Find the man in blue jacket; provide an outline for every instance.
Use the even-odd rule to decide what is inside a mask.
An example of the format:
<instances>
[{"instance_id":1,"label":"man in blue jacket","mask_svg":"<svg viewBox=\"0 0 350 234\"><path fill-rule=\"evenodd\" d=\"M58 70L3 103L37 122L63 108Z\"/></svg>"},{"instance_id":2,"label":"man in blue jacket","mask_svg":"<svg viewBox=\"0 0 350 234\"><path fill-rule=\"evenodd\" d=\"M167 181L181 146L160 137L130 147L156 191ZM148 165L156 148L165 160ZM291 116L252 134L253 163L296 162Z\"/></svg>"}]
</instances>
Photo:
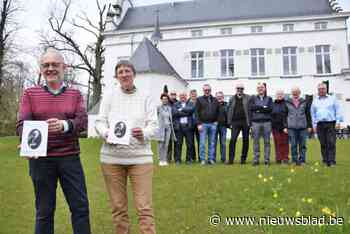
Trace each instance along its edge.
<instances>
[{"instance_id":1,"label":"man in blue jacket","mask_svg":"<svg viewBox=\"0 0 350 234\"><path fill-rule=\"evenodd\" d=\"M183 139L185 138L186 142L186 163L191 164L194 157L193 152L194 154L194 146L193 115L195 107L191 102L187 102L187 93L179 93L180 100L173 105L172 109L173 121L175 136L177 140L175 143L175 150L174 154L175 162L177 165L181 164L181 156Z\"/></svg>"}]
</instances>

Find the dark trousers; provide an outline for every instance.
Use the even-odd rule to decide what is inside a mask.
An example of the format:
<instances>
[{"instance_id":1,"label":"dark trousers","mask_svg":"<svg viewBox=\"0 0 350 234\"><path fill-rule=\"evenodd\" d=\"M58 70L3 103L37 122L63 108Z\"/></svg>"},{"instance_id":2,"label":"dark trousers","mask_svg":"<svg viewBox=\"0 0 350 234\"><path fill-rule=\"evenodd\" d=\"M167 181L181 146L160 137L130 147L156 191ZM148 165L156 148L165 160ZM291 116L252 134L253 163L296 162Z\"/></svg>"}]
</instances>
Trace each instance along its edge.
<instances>
[{"instance_id":1,"label":"dark trousers","mask_svg":"<svg viewBox=\"0 0 350 234\"><path fill-rule=\"evenodd\" d=\"M90 234L89 207L86 187L84 174L79 156L70 156L66 157L53 157L34 159L29 159L29 171L33 183L35 195L36 218L35 225L35 234L54 234L54 216L56 205L56 194L57 182L59 181L71 213L71 220L74 234Z\"/></svg>"},{"instance_id":2,"label":"dark trousers","mask_svg":"<svg viewBox=\"0 0 350 234\"><path fill-rule=\"evenodd\" d=\"M180 127L180 129L175 130L175 134L176 138L174 155L175 161L176 162L181 162L181 156L182 150L183 140L185 137L186 145L186 161L188 162L192 161L192 160L194 156L194 133L191 129L183 127Z\"/></svg>"},{"instance_id":3,"label":"dark trousers","mask_svg":"<svg viewBox=\"0 0 350 234\"><path fill-rule=\"evenodd\" d=\"M322 159L324 163L331 164L335 164L336 162L336 137L335 122L319 122L317 125L317 133L321 148Z\"/></svg>"},{"instance_id":4,"label":"dark trousers","mask_svg":"<svg viewBox=\"0 0 350 234\"><path fill-rule=\"evenodd\" d=\"M236 143L239 135L242 130L242 138L243 142L241 156L241 161L244 162L246 161L249 147L249 132L250 128L247 124L242 122L243 123L233 123L231 129L231 137L229 145L229 162L234 162L235 157Z\"/></svg>"},{"instance_id":5,"label":"dark trousers","mask_svg":"<svg viewBox=\"0 0 350 234\"><path fill-rule=\"evenodd\" d=\"M215 158L215 162L216 160L217 146L218 140L219 138L220 158L223 163L226 161L226 143L227 127L222 125L218 125L215 137L215 148L214 146L215 154L214 152Z\"/></svg>"}]
</instances>

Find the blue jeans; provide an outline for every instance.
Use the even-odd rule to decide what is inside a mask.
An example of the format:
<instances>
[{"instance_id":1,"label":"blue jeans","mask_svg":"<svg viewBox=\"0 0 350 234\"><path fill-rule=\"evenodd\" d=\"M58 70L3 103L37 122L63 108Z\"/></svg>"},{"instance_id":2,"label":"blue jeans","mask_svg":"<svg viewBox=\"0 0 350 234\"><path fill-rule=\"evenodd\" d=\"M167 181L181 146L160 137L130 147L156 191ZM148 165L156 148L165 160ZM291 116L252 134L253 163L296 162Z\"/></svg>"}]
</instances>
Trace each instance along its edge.
<instances>
[{"instance_id":1,"label":"blue jeans","mask_svg":"<svg viewBox=\"0 0 350 234\"><path fill-rule=\"evenodd\" d=\"M305 163L306 157L306 149L307 151L306 145L306 141L308 134L307 129L288 129L289 141L291 145L291 150L292 162L298 163Z\"/></svg>"},{"instance_id":2,"label":"blue jeans","mask_svg":"<svg viewBox=\"0 0 350 234\"><path fill-rule=\"evenodd\" d=\"M199 155L200 161L205 161L205 151L207 135L208 137L208 160L215 160L215 139L216 133L217 123L203 123L202 125L202 129L200 132L200 150Z\"/></svg>"},{"instance_id":3,"label":"blue jeans","mask_svg":"<svg viewBox=\"0 0 350 234\"><path fill-rule=\"evenodd\" d=\"M219 136L220 147L221 161L224 162L226 161L226 138L227 130L226 126L217 125L217 130L215 136L215 145L214 149L215 151L214 156L216 159L217 142Z\"/></svg>"},{"instance_id":4,"label":"blue jeans","mask_svg":"<svg viewBox=\"0 0 350 234\"><path fill-rule=\"evenodd\" d=\"M79 156L69 156L65 157L49 157L29 160L29 171L33 183L35 195L36 218L35 225L35 234L54 234L54 216L56 205L56 194L57 182L59 181L71 213L71 220L74 234L90 234L89 207L84 175Z\"/></svg>"}]
</instances>

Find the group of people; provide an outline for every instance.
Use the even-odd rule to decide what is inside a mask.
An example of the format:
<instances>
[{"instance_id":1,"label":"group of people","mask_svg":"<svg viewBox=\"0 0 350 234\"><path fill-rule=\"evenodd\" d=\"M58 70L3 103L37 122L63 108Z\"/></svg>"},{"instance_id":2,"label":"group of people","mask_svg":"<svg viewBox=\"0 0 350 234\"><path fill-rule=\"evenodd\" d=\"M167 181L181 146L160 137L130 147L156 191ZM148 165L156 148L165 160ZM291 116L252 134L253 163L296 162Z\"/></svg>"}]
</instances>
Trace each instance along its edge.
<instances>
[{"instance_id":1,"label":"group of people","mask_svg":"<svg viewBox=\"0 0 350 234\"><path fill-rule=\"evenodd\" d=\"M166 166L172 159L172 152L174 161L178 165L182 163L182 147L184 139L186 143L186 163L191 164L197 161L203 165L216 163L216 148L220 150L219 156L222 163L234 164L236 152L237 140L241 132L242 140L242 148L240 156L240 164L246 164L249 149L250 133L253 140L253 158L252 163L255 167L260 164L260 141L262 137L264 144L263 161L264 165L270 165L271 152L270 139L272 134L275 147L275 159L277 164L287 164L291 162L299 166L306 162L307 140L311 134L316 132L321 146L322 161L328 166L334 166L336 162L336 131L343 119L337 99L327 94L327 86L323 83L317 84L318 94L312 101L302 98L300 88L295 86L291 90L291 97L287 98L283 90L277 90L274 101L267 93L265 83L257 83L257 94L249 95L244 93L244 84L238 83L235 88L237 92L225 103L223 91L216 92L215 97L211 93L211 88L209 84L203 85L203 96L197 97L197 90L191 90L188 99L186 92L179 92L179 101L175 92L161 94L161 103L157 109L159 124L158 143L159 165ZM231 132L228 157L226 157L226 136L229 128ZM198 160L196 156L195 138L197 142ZM289 157L289 146L291 150L291 161ZM208 148L208 153L206 158L206 144Z\"/></svg>"},{"instance_id":2,"label":"group of people","mask_svg":"<svg viewBox=\"0 0 350 234\"><path fill-rule=\"evenodd\" d=\"M194 138L199 142L199 163L204 164L215 164L217 138L220 143L221 162L226 162L226 138L227 128L231 129L230 149L228 163L234 162L237 137L242 131L243 141L241 163L246 163L249 144L249 132L251 128L254 140L254 165L259 164L259 139L263 136L265 144L265 165L270 163L270 135L271 128L276 141L277 162L288 162L288 134L291 139L292 149L292 159L297 163L305 162L306 145L305 141L307 129L315 128L321 143L323 161L329 166L335 164L335 129L341 121L339 106L335 99L327 94L325 85L321 84L317 87L319 94L310 109L300 95L300 89L294 88L292 100L283 100L283 92L278 92L275 102L266 95L266 87L261 84L257 85L258 94L253 96L244 95L244 87L240 83L236 87L236 93L227 104L223 92L217 92L215 98L211 94L211 88L208 84L203 86L204 95L198 98L195 90L191 90L189 100L186 93L180 93L178 102L174 93L161 95L162 104L158 108L151 95L141 88L135 86L134 81L136 74L135 67L128 61L121 60L117 63L114 70L116 82L105 90L95 128L103 140L100 155L101 170L110 202L113 223L117 234L131 233L128 212L128 201L127 184L129 178L138 217L140 233L146 234L156 233L152 201L153 156L150 139L158 139L160 163L165 166L169 161L168 152L174 151L175 163L181 163L182 144L185 137L187 149L186 160L189 164L197 160ZM34 189L36 217L35 222L35 234L54 234L54 217L56 206L56 189L59 182L69 207L74 234L91 234L88 191L80 158L79 135L87 129L87 115L84 100L79 91L64 84L64 74L66 66L61 52L49 48L40 58L40 72L45 82L41 85L25 89L21 100L17 125L17 135L22 136L24 121L46 121L48 125L48 141L46 157L28 158L29 172ZM109 142L109 136L116 133L113 123L117 120L132 120L125 128L130 130L130 144L116 144ZM208 160L205 155L207 138L209 151ZM175 147L169 147L171 142L175 142Z\"/></svg>"}]
</instances>

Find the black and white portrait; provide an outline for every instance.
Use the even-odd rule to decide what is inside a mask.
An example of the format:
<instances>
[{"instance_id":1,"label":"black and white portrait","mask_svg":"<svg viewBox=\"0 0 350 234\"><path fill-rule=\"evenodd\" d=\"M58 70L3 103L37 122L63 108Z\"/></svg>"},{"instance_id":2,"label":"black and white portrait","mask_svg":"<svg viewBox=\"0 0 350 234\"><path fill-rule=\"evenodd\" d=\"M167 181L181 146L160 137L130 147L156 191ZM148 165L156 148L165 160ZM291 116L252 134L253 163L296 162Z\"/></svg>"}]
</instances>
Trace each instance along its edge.
<instances>
[{"instance_id":1,"label":"black and white portrait","mask_svg":"<svg viewBox=\"0 0 350 234\"><path fill-rule=\"evenodd\" d=\"M33 130L29 132L28 136L28 140L27 143L30 148L34 150L38 148L40 145L42 141L42 136L41 132L37 129L33 129Z\"/></svg>"},{"instance_id":2,"label":"black and white portrait","mask_svg":"<svg viewBox=\"0 0 350 234\"><path fill-rule=\"evenodd\" d=\"M119 138L125 137L124 136L126 133L126 128L127 128L125 123L122 121L118 122L117 122L115 126L114 132L116 137Z\"/></svg>"}]
</instances>

